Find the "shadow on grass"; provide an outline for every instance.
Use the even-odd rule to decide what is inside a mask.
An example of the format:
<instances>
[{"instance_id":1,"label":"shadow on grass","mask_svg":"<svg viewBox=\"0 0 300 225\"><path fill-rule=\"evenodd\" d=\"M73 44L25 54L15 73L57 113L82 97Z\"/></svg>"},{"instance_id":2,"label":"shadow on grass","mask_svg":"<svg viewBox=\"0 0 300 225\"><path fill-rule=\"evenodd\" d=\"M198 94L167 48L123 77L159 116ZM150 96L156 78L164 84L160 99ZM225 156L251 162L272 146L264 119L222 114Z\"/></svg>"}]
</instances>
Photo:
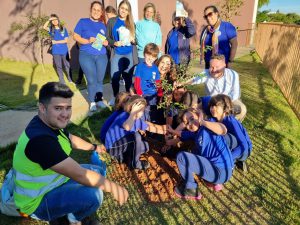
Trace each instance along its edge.
<instances>
[{"instance_id":1,"label":"shadow on grass","mask_svg":"<svg viewBox=\"0 0 300 225\"><path fill-rule=\"evenodd\" d=\"M112 163L107 156L108 168L108 178L116 181L127 188L130 194L128 202L123 206L118 206L109 194L106 194L102 207L97 212L103 224L246 224L299 224L299 187L296 179L291 176L291 167L297 158L299 151L297 141L284 133L289 126L292 130L297 130L293 121L293 116L277 87L272 89L273 83L271 78L257 62L245 62L239 59L237 69L241 76L242 96L243 101L248 107L248 113L244 123L253 142L253 152L248 160L249 172L245 173L235 170L233 176L222 191L217 193L210 190L199 182L199 188L204 197L201 201L195 202L175 199L172 191L174 186L179 182L179 174L173 161L154 153L149 154L152 158L150 172L129 171L126 166ZM91 141L97 141L100 129L104 121L110 114L110 110L105 110L82 121L79 125L71 124L69 128L70 132ZM13 146L10 150L0 151L8 161L0 164L4 168L3 173L7 172L11 165L12 152ZM89 162L88 154L75 151L73 157L81 163ZM149 196L151 181L160 185L152 187L152 193L156 194L155 204ZM4 221L15 222L20 220L1 217ZM290 155L289 148L294 149L295 153ZM165 198L161 195L162 191L167 197ZM167 174L168 180L162 175Z\"/></svg>"}]
</instances>

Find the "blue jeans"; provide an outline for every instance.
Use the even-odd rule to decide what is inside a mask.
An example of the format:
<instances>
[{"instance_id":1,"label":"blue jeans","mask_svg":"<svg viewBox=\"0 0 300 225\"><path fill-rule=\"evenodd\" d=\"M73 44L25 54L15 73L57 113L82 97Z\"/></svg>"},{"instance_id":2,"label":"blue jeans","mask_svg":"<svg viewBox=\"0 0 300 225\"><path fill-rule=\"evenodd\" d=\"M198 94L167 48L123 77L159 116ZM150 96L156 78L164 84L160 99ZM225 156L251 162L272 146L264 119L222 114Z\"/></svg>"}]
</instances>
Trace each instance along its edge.
<instances>
[{"instance_id":1,"label":"blue jeans","mask_svg":"<svg viewBox=\"0 0 300 225\"><path fill-rule=\"evenodd\" d=\"M102 101L103 85L103 81L105 74L108 61L106 53L105 55L92 55L82 51L80 51L79 55L79 59L80 65L84 73L87 80L88 101L93 102ZM96 93L100 93L101 96L99 97L96 96Z\"/></svg>"},{"instance_id":2,"label":"blue jeans","mask_svg":"<svg viewBox=\"0 0 300 225\"><path fill-rule=\"evenodd\" d=\"M97 210L102 203L103 199L103 191L99 188L86 186L82 185L71 179L69 181L47 193L43 198L39 206L33 214L32 218L49 221L67 215L70 222L77 222L90 215ZM80 166L94 171L100 173L98 166L87 164L83 164Z\"/></svg>"},{"instance_id":3,"label":"blue jeans","mask_svg":"<svg viewBox=\"0 0 300 225\"><path fill-rule=\"evenodd\" d=\"M192 153L186 152L180 152L177 156L176 160L180 173L186 184L186 188L193 189L197 188L197 184L194 179L194 174L198 175L203 179L211 183L218 184L222 184L229 180L232 175L232 170L231 166L225 164L224 168L220 168L216 166L210 161L206 158Z\"/></svg>"},{"instance_id":4,"label":"blue jeans","mask_svg":"<svg viewBox=\"0 0 300 225\"><path fill-rule=\"evenodd\" d=\"M131 53L124 55L120 55L115 53L111 61L111 73L112 83L113 93L115 97L119 92L119 83L121 74L125 82L125 88L128 93L132 84L133 64L133 62L132 53Z\"/></svg>"},{"instance_id":5,"label":"blue jeans","mask_svg":"<svg viewBox=\"0 0 300 225\"><path fill-rule=\"evenodd\" d=\"M56 69L57 73L59 77L59 82L61 83L65 83L63 72L62 64L64 64L65 72L66 72L68 81L71 82L72 80L70 76L70 65L68 61L67 60L66 55L53 55L53 59Z\"/></svg>"}]
</instances>

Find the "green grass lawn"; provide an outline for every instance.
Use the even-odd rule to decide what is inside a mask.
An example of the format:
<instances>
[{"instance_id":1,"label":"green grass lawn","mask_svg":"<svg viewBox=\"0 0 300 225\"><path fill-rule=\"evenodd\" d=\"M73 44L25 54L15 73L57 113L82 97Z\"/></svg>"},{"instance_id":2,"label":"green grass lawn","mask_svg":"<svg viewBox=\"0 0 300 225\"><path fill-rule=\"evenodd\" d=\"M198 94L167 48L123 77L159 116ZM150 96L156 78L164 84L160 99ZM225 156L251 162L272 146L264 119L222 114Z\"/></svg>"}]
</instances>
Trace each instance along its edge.
<instances>
[{"instance_id":1,"label":"green grass lawn","mask_svg":"<svg viewBox=\"0 0 300 225\"><path fill-rule=\"evenodd\" d=\"M31 107L36 105L37 100L38 96L38 92L42 85L50 81L59 81L58 77L53 66L49 64L45 65L45 72L41 65L28 63L29 62L18 62L6 59L0 59L0 88L1 92L0 99L0 105L6 106L12 109L19 108L19 109ZM73 80L76 81L78 74L78 70L73 70ZM84 78L83 83L78 87L79 89L86 88L86 83ZM110 81L109 74L107 74L104 80L104 83L108 83ZM71 88L74 92L76 89L75 85L71 85L67 83ZM64 80L67 80L66 76Z\"/></svg>"},{"instance_id":2,"label":"green grass lawn","mask_svg":"<svg viewBox=\"0 0 300 225\"><path fill-rule=\"evenodd\" d=\"M195 202L176 199L166 203L150 203L143 196L142 186L137 183L127 184L130 195L128 202L122 207L117 205L109 194L105 195L104 203L97 213L103 224L220 224L300 224L300 140L300 123L265 68L257 60L255 56L248 55L236 60L234 68L240 75L243 102L247 105L248 111L244 124L248 131L253 143L253 152L248 160L249 172L244 174L235 169L233 176L229 182L225 184L225 189L218 193L211 191L204 186L199 187L204 197L201 201ZM98 138L100 128L106 118L111 112L107 110L84 119L79 125L71 124L69 128L71 132L92 141ZM0 182L2 182L5 174L10 169L14 145L0 150L1 157L0 168ZM22 219L10 218L0 214L0 225L29 224L43 224L45 223ZM88 155L76 152L72 155L80 162L88 162ZM108 177L110 177L114 166L108 166ZM203 87L193 87L193 89L203 91Z\"/></svg>"}]
</instances>

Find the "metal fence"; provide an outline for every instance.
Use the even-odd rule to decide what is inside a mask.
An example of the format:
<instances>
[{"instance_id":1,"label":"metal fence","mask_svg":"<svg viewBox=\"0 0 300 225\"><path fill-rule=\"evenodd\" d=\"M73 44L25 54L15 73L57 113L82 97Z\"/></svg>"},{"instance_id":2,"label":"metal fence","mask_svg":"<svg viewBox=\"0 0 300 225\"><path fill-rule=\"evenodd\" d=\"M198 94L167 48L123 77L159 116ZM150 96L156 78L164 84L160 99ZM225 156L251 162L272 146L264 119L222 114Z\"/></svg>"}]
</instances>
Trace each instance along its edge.
<instances>
[{"instance_id":1,"label":"metal fence","mask_svg":"<svg viewBox=\"0 0 300 225\"><path fill-rule=\"evenodd\" d=\"M255 47L257 52L263 63L268 69L274 80L278 85L284 95L292 108L300 120L300 26L296 25L288 25L272 23L258 23L255 39Z\"/></svg>"}]
</instances>

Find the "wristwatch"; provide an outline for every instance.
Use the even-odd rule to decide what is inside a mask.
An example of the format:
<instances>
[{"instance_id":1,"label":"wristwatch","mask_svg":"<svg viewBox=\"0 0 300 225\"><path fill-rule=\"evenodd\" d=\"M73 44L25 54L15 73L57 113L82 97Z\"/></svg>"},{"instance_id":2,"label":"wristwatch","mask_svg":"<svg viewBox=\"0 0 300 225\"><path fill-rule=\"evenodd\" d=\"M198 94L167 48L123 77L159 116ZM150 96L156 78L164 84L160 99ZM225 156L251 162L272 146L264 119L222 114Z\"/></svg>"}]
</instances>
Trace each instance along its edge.
<instances>
[{"instance_id":1,"label":"wristwatch","mask_svg":"<svg viewBox=\"0 0 300 225\"><path fill-rule=\"evenodd\" d=\"M97 149L97 145L95 144L91 144L95 147L91 150L95 151Z\"/></svg>"}]
</instances>

